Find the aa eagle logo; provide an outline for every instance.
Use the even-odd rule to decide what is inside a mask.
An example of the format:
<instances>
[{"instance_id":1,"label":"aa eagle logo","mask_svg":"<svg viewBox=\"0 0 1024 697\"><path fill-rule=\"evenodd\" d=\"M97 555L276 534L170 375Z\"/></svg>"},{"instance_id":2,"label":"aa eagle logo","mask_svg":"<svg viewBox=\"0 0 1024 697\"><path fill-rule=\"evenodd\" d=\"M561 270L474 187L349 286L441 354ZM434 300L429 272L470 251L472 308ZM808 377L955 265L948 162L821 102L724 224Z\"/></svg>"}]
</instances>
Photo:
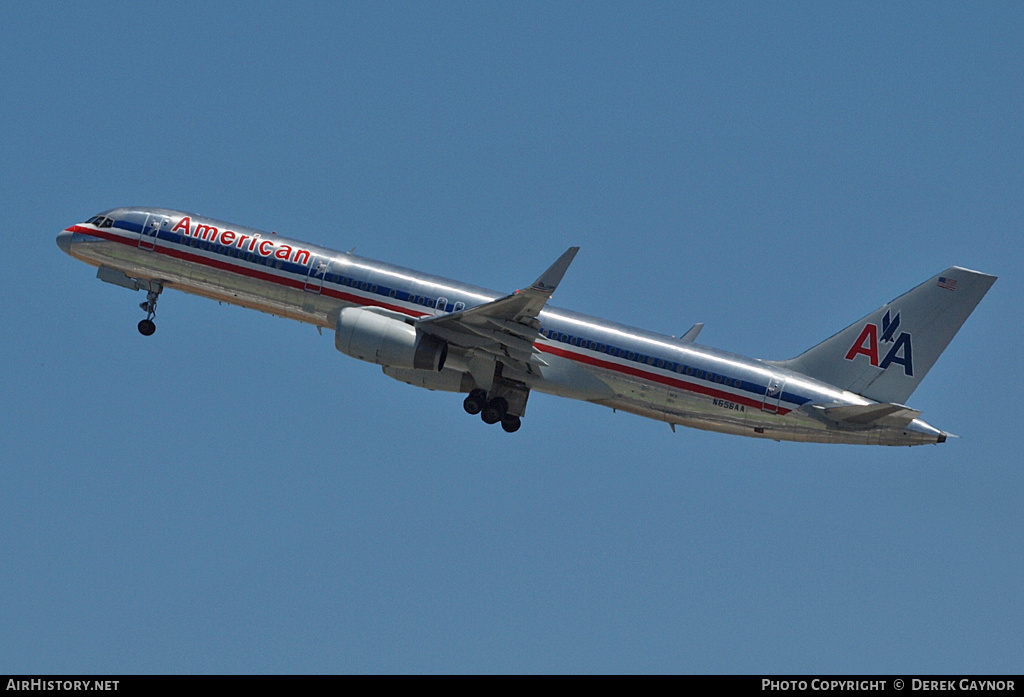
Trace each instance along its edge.
<instances>
[{"instance_id":1,"label":"aa eagle logo","mask_svg":"<svg viewBox=\"0 0 1024 697\"><path fill-rule=\"evenodd\" d=\"M890 318L888 309L882 319L881 326L868 322L845 356L846 360L854 361L858 355L867 356L872 366L885 370L892 364L902 365L906 376L913 377L912 339L910 333L901 331L897 337L896 332L900 325L900 314L897 310L894 318ZM879 360L879 343L891 344L883 359Z\"/></svg>"}]
</instances>

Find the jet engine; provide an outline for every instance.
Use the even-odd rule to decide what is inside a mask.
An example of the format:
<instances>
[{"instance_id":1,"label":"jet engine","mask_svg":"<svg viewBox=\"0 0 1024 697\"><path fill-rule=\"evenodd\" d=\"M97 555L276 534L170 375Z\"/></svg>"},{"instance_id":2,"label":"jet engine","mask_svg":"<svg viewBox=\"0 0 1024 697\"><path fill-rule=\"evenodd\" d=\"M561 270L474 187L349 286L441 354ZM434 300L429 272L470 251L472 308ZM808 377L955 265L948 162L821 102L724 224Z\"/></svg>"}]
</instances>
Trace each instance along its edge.
<instances>
[{"instance_id":1,"label":"jet engine","mask_svg":"<svg viewBox=\"0 0 1024 697\"><path fill-rule=\"evenodd\" d=\"M380 314L371 310L359 308L345 308L340 312L336 326L335 343L337 350L352 357L384 366L410 369L440 371L444 366L448 349L447 343L442 340L424 335L400 319Z\"/></svg>"}]
</instances>

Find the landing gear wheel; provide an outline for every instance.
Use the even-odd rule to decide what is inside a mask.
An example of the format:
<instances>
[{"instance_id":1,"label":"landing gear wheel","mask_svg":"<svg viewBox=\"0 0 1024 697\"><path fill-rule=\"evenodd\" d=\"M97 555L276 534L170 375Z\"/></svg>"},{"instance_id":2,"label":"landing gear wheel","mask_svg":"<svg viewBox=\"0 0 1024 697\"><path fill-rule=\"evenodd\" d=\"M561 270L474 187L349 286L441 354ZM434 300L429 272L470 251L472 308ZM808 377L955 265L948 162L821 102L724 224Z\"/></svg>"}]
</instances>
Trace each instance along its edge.
<instances>
[{"instance_id":1,"label":"landing gear wheel","mask_svg":"<svg viewBox=\"0 0 1024 697\"><path fill-rule=\"evenodd\" d=\"M492 424L498 423L504 418L508 408L508 403L503 397L496 397L488 402L481 415L482 419L485 423Z\"/></svg>"},{"instance_id":2,"label":"landing gear wheel","mask_svg":"<svg viewBox=\"0 0 1024 697\"><path fill-rule=\"evenodd\" d=\"M514 416L506 416L501 421L501 423L503 430L509 433L515 433L521 426L521 418Z\"/></svg>"},{"instance_id":3,"label":"landing gear wheel","mask_svg":"<svg viewBox=\"0 0 1024 697\"><path fill-rule=\"evenodd\" d=\"M486 403L486 394L483 390L475 389L466 398L463 405L466 412L471 415L476 415L482 411Z\"/></svg>"},{"instance_id":4,"label":"landing gear wheel","mask_svg":"<svg viewBox=\"0 0 1024 697\"><path fill-rule=\"evenodd\" d=\"M144 310L147 314L146 318L138 323L138 331L144 336L150 336L156 331L156 327L153 321L155 314L157 300L163 288L161 284L156 282L150 282L146 301L139 305L140 309Z\"/></svg>"}]
</instances>

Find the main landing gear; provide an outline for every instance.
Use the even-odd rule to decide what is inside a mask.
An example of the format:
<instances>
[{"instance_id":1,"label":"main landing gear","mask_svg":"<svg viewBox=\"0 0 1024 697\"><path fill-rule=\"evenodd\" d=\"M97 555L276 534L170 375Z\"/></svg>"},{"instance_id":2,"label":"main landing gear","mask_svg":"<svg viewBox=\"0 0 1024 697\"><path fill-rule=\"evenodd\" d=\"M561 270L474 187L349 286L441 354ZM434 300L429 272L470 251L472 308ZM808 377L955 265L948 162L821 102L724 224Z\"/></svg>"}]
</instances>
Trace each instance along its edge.
<instances>
[{"instance_id":1,"label":"main landing gear","mask_svg":"<svg viewBox=\"0 0 1024 697\"><path fill-rule=\"evenodd\" d=\"M503 430L510 433L517 431L521 426L521 420L520 416L509 413L509 402L505 397L496 396L488 400L488 394L483 389L473 389L465 400L463 405L466 412L472 415L480 414L483 421L488 424L501 423ZM523 401L525 407L525 397Z\"/></svg>"},{"instance_id":2,"label":"main landing gear","mask_svg":"<svg viewBox=\"0 0 1024 697\"><path fill-rule=\"evenodd\" d=\"M157 300L162 288L159 284L153 284L147 294L147 300L140 304L140 308L147 312L147 317L138 323L138 331L144 336L151 336L156 330L156 324L151 320L154 320Z\"/></svg>"}]
</instances>

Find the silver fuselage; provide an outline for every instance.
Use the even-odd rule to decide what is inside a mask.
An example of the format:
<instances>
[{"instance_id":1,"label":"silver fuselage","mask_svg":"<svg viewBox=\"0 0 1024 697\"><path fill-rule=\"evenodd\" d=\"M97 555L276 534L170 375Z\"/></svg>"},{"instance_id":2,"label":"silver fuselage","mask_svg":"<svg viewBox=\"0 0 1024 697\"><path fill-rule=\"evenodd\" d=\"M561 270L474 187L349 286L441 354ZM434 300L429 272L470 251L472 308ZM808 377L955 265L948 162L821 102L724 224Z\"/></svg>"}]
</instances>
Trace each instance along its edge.
<instances>
[{"instance_id":1,"label":"silver fuselage","mask_svg":"<svg viewBox=\"0 0 1024 697\"><path fill-rule=\"evenodd\" d=\"M903 427L843 428L817 417L807 405L867 405L871 400L758 359L752 359L648 331L549 306L539 314L542 338L534 344L544 359L536 370L508 376L539 392L583 400L673 424L733 434L779 440L857 444L912 445L942 442L947 435L917 418ZM348 307L370 307L412 318L438 315L495 301L502 293L180 211L150 208L121 208L102 213L117 222L105 228L83 222L66 229L59 243L72 256L91 265L119 271L132 278L151 279L167 287L334 330L340 311ZM454 346L445 371L459 371L468 359ZM213 228L222 233L214 244L209 233ZM190 223L186 229L179 224L187 215Z\"/></svg>"}]
</instances>

